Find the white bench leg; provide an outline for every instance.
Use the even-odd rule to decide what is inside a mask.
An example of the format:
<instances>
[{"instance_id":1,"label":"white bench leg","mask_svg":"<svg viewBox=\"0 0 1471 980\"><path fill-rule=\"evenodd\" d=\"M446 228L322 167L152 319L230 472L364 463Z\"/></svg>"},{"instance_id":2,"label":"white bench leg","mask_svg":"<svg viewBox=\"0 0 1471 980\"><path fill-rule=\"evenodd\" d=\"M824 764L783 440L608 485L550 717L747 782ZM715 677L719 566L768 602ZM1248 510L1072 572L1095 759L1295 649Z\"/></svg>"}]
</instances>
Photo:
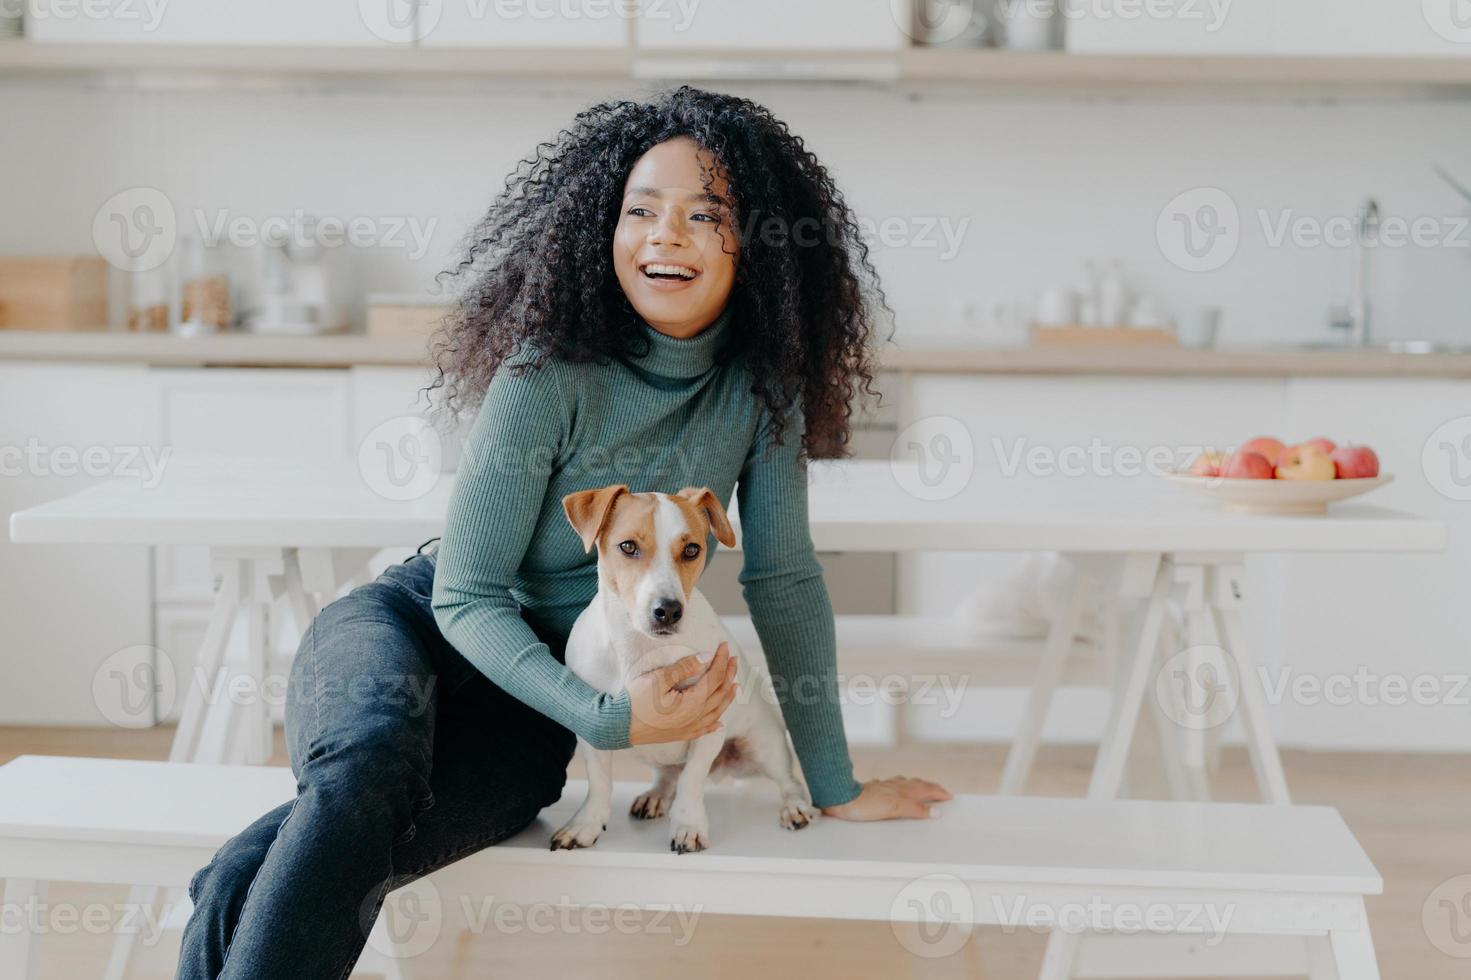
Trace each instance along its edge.
<instances>
[{"instance_id":1,"label":"white bench leg","mask_svg":"<svg viewBox=\"0 0 1471 980\"><path fill-rule=\"evenodd\" d=\"M109 961L103 976L105 980L125 980L137 939L137 933L132 931L119 932L114 942ZM156 909L162 888L154 886L132 886L129 891L127 908L132 909Z\"/></svg>"},{"instance_id":2,"label":"white bench leg","mask_svg":"<svg viewBox=\"0 0 1471 980\"><path fill-rule=\"evenodd\" d=\"M1236 662L1240 689L1238 703L1250 755L1264 802L1285 806L1291 802L1284 772L1271 727L1265 690L1241 622L1236 595L1245 572L1238 566L1224 566L1217 570L1212 606L1221 640Z\"/></svg>"},{"instance_id":3,"label":"white bench leg","mask_svg":"<svg viewBox=\"0 0 1471 980\"><path fill-rule=\"evenodd\" d=\"M1334 961L1334 954L1330 938L1327 935L1306 939L1308 970L1308 980L1340 980Z\"/></svg>"},{"instance_id":4,"label":"white bench leg","mask_svg":"<svg viewBox=\"0 0 1471 980\"><path fill-rule=\"evenodd\" d=\"M1367 929L1352 930L1336 930L1330 933L1329 938L1338 980L1381 980L1372 939Z\"/></svg>"},{"instance_id":5,"label":"white bench leg","mask_svg":"<svg viewBox=\"0 0 1471 980\"><path fill-rule=\"evenodd\" d=\"M1067 932L1060 929L1054 929L1049 935L1043 962L1037 980L1071 980L1083 934Z\"/></svg>"},{"instance_id":6,"label":"white bench leg","mask_svg":"<svg viewBox=\"0 0 1471 980\"><path fill-rule=\"evenodd\" d=\"M10 980L35 980L39 976L37 948L39 938L32 932L30 917L32 909L45 900L45 883L32 879L11 878L4 881L4 904L0 908L4 918L0 925L0 976Z\"/></svg>"},{"instance_id":7,"label":"white bench leg","mask_svg":"<svg viewBox=\"0 0 1471 980\"><path fill-rule=\"evenodd\" d=\"M1063 613L1050 626L1041 660L1026 702L1018 732L1008 753L999 790L1001 795L1014 795L1022 792L1034 761L1050 705L1067 658L1071 651L1086 590L1086 581L1081 572L1076 571L1068 604Z\"/></svg>"}]
</instances>

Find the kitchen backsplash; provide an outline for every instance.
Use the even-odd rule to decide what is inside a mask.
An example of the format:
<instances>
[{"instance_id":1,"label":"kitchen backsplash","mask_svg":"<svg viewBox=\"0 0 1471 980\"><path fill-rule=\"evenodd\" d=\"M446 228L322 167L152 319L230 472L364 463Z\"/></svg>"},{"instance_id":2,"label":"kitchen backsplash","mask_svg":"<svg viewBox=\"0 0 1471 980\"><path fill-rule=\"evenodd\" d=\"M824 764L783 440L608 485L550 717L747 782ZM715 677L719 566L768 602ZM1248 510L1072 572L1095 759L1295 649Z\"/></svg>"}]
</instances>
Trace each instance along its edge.
<instances>
[{"instance_id":1,"label":"kitchen backsplash","mask_svg":"<svg viewBox=\"0 0 1471 980\"><path fill-rule=\"evenodd\" d=\"M1119 260L1133 282L1174 318L1203 307L1224 307L1223 343L1304 341L1326 336L1329 309L1349 296L1352 255L1344 229L1371 194L1402 239L1382 242L1374 257L1376 334L1466 340L1471 294L1471 210L1431 169L1438 164L1471 182L1471 104L1460 102L1310 102L989 100L970 94L911 95L861 86L814 88L766 85L749 89L818 149L861 217L904 339L1003 343L1012 336L1002 326L1052 285L1082 285L1086 260ZM0 108L10 178L0 190L0 254L89 254L99 210L119 193L166 200L181 231L216 237L231 249L303 214L339 224L346 254L341 266L349 315L361 329L365 294L423 292L458 253L466 230L493 197L517 159L581 104L616 93L590 88L507 93L488 86L471 91L99 91L72 85L9 81Z\"/></svg>"}]
</instances>

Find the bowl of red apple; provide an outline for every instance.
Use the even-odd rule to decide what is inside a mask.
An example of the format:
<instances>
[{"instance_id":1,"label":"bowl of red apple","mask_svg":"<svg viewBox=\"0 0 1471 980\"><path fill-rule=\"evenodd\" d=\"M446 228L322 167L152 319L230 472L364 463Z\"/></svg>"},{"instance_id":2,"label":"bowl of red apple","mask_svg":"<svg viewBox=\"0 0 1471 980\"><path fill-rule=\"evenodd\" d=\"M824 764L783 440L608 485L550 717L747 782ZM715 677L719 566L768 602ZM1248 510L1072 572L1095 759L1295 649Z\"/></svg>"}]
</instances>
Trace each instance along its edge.
<instances>
[{"instance_id":1,"label":"bowl of red apple","mask_svg":"<svg viewBox=\"0 0 1471 980\"><path fill-rule=\"evenodd\" d=\"M1193 461L1188 471L1168 474L1169 480L1215 498L1228 510L1267 514L1324 514L1330 503L1356 497L1392 481L1392 476L1381 474L1377 454L1368 445L1340 444L1322 437L1291 445L1268 435L1247 441L1231 452L1205 451Z\"/></svg>"}]
</instances>

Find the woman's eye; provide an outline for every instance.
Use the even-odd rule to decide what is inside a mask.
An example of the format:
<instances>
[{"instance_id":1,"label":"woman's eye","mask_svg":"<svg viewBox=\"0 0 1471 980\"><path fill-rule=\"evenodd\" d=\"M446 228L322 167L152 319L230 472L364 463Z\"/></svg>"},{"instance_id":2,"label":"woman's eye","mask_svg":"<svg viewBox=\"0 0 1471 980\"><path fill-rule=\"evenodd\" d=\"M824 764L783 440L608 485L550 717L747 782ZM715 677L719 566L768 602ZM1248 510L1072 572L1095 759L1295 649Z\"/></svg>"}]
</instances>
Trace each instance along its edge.
<instances>
[{"instance_id":1,"label":"woman's eye","mask_svg":"<svg viewBox=\"0 0 1471 980\"><path fill-rule=\"evenodd\" d=\"M692 543L686 545L683 551L683 558L686 560L692 560L700 554L700 546Z\"/></svg>"},{"instance_id":2,"label":"woman's eye","mask_svg":"<svg viewBox=\"0 0 1471 980\"><path fill-rule=\"evenodd\" d=\"M619 547L624 555L637 556L638 550L636 543L630 540L620 542Z\"/></svg>"},{"instance_id":3,"label":"woman's eye","mask_svg":"<svg viewBox=\"0 0 1471 980\"><path fill-rule=\"evenodd\" d=\"M628 216L643 217L652 216L652 212L647 209L640 206L634 206L627 211Z\"/></svg>"},{"instance_id":4,"label":"woman's eye","mask_svg":"<svg viewBox=\"0 0 1471 980\"><path fill-rule=\"evenodd\" d=\"M692 216L692 220L701 220L718 224L720 220L718 216L704 213L698 213Z\"/></svg>"}]
</instances>

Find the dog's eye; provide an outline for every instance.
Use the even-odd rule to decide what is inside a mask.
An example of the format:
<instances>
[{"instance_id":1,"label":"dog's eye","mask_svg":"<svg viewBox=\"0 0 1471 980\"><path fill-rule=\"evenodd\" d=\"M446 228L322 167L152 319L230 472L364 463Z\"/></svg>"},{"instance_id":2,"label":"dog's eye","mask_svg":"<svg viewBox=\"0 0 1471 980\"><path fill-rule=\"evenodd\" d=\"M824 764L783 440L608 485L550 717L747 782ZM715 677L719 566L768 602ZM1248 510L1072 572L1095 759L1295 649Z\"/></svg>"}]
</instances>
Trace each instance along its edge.
<instances>
[{"instance_id":1,"label":"dog's eye","mask_svg":"<svg viewBox=\"0 0 1471 980\"><path fill-rule=\"evenodd\" d=\"M683 558L686 560L694 560L700 553L700 545L691 543L686 545L683 551Z\"/></svg>"},{"instance_id":2,"label":"dog's eye","mask_svg":"<svg viewBox=\"0 0 1471 980\"><path fill-rule=\"evenodd\" d=\"M638 550L636 543L631 540L625 540L619 544L620 550L626 555L633 556L637 556Z\"/></svg>"}]
</instances>

